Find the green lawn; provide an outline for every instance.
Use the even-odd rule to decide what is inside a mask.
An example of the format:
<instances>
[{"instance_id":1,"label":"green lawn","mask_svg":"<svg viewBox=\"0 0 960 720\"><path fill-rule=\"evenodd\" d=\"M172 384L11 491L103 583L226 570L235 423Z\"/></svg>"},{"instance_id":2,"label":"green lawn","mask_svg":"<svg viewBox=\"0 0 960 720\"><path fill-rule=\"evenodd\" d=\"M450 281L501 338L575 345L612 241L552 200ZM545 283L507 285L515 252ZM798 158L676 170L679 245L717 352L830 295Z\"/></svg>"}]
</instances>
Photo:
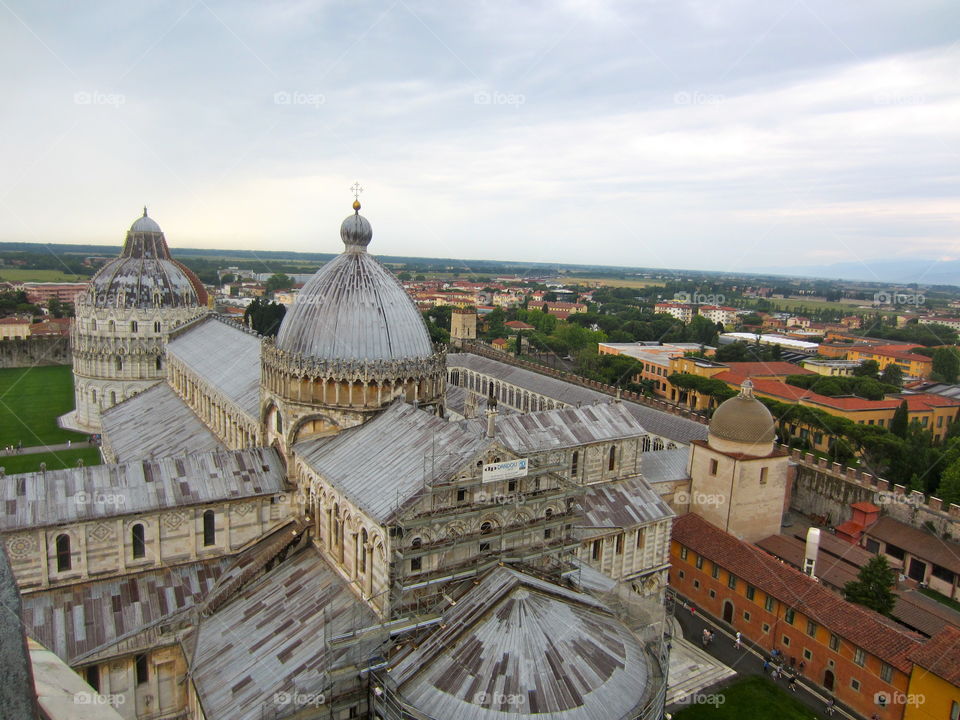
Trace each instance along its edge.
<instances>
[{"instance_id":1,"label":"green lawn","mask_svg":"<svg viewBox=\"0 0 960 720\"><path fill-rule=\"evenodd\" d=\"M24 447L46 444L59 444L69 440L85 442L87 436L58 428L57 417L75 409L71 366L50 366L43 367L4 369L0 370L0 448L22 442Z\"/></svg>"},{"instance_id":2,"label":"green lawn","mask_svg":"<svg viewBox=\"0 0 960 720\"><path fill-rule=\"evenodd\" d=\"M817 720L823 716L812 711L793 697L791 693L766 678L754 676L740 680L722 689L702 693L696 697L701 701L673 714L674 720L742 720L746 718L753 720Z\"/></svg>"},{"instance_id":3,"label":"green lawn","mask_svg":"<svg viewBox=\"0 0 960 720\"><path fill-rule=\"evenodd\" d=\"M40 453L25 455L0 455L0 467L4 467L6 475L39 471L41 463L46 463L46 469L50 470L76 467L78 460L82 459L85 466L98 465L102 462L98 447L89 447L84 443L83 447L49 453Z\"/></svg>"},{"instance_id":4,"label":"green lawn","mask_svg":"<svg viewBox=\"0 0 960 720\"><path fill-rule=\"evenodd\" d=\"M90 279L89 276L80 276L53 269L30 269L6 267L0 267L0 280L15 282L85 282Z\"/></svg>"}]
</instances>

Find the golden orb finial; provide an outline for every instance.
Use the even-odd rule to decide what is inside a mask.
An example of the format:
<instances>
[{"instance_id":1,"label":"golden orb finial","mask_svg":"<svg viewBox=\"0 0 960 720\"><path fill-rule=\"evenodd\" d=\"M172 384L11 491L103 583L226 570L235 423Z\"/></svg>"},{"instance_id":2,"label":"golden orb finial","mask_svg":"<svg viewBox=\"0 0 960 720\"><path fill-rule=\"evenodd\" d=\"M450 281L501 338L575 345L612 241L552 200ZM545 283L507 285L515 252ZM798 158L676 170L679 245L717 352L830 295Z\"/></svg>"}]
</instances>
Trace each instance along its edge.
<instances>
[{"instance_id":1,"label":"golden orb finial","mask_svg":"<svg viewBox=\"0 0 960 720\"><path fill-rule=\"evenodd\" d=\"M359 200L355 200L352 205L353 209L358 213L361 208L361 204Z\"/></svg>"}]
</instances>

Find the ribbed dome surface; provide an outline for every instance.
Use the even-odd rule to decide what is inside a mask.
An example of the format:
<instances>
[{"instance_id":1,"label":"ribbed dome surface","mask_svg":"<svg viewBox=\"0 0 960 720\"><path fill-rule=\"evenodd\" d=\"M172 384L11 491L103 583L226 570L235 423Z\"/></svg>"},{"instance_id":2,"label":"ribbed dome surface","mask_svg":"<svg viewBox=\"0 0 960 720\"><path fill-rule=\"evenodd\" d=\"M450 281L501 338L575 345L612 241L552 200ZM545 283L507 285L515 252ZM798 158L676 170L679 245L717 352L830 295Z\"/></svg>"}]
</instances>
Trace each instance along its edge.
<instances>
[{"instance_id":1,"label":"ribbed dome surface","mask_svg":"<svg viewBox=\"0 0 960 720\"><path fill-rule=\"evenodd\" d=\"M283 320L276 342L277 349L321 360L397 360L430 358L434 353L427 328L419 310L393 274L364 250L372 234L369 223L357 214L344 221L341 234L346 244L346 251L325 265L307 282Z\"/></svg>"},{"instance_id":2,"label":"ribbed dome surface","mask_svg":"<svg viewBox=\"0 0 960 720\"><path fill-rule=\"evenodd\" d=\"M146 215L146 208L143 216L135 221L128 232L123 248L119 257L106 263L93 277L86 294L86 300L97 307L149 308L195 306L199 304L198 290L190 276L171 256L163 234L158 224Z\"/></svg>"},{"instance_id":3,"label":"ribbed dome surface","mask_svg":"<svg viewBox=\"0 0 960 720\"><path fill-rule=\"evenodd\" d=\"M752 385L739 395L723 402L713 414L709 427L709 434L729 441L747 444L770 443L776 439L774 420L770 412L760 401L752 396Z\"/></svg>"}]
</instances>

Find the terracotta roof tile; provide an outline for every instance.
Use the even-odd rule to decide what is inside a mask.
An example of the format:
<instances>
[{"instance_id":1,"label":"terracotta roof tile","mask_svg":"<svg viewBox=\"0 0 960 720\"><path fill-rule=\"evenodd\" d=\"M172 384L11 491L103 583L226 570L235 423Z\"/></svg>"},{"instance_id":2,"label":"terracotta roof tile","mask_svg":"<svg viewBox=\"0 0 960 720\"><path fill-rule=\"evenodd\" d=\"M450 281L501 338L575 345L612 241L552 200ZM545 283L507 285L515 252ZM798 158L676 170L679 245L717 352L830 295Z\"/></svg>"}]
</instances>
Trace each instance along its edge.
<instances>
[{"instance_id":1,"label":"terracotta roof tile","mask_svg":"<svg viewBox=\"0 0 960 720\"><path fill-rule=\"evenodd\" d=\"M906 655L918 647L918 641L913 635L889 626L887 619L872 611L844 600L835 593L799 571L775 559L758 547L742 541L714 526L692 512L677 519L673 526L673 539L708 559L728 568L735 568L735 574L740 578L806 615L826 628L905 673L909 673L911 664Z\"/></svg>"},{"instance_id":2,"label":"terracotta roof tile","mask_svg":"<svg viewBox=\"0 0 960 720\"><path fill-rule=\"evenodd\" d=\"M950 626L946 626L921 647L914 650L909 654L909 659L921 667L937 675L955 686L960 685L960 630Z\"/></svg>"}]
</instances>

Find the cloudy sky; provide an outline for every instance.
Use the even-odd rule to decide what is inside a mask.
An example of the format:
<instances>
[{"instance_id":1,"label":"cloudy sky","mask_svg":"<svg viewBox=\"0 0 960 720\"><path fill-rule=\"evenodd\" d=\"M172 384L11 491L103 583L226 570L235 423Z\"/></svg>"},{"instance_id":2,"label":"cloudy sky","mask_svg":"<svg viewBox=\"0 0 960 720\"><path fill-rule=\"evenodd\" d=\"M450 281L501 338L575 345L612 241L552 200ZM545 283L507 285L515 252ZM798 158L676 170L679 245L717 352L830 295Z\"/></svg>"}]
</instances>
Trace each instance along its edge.
<instances>
[{"instance_id":1,"label":"cloudy sky","mask_svg":"<svg viewBox=\"0 0 960 720\"><path fill-rule=\"evenodd\" d=\"M175 246L339 251L338 227L353 199L348 187L360 180L365 214L375 228L371 251L380 254L719 269L900 258L959 258L960 6L955 0L785 1L466 2L172 1L53 3L42 0L0 0L0 48L6 70L0 77L0 240L118 243L145 202Z\"/></svg>"}]
</instances>

